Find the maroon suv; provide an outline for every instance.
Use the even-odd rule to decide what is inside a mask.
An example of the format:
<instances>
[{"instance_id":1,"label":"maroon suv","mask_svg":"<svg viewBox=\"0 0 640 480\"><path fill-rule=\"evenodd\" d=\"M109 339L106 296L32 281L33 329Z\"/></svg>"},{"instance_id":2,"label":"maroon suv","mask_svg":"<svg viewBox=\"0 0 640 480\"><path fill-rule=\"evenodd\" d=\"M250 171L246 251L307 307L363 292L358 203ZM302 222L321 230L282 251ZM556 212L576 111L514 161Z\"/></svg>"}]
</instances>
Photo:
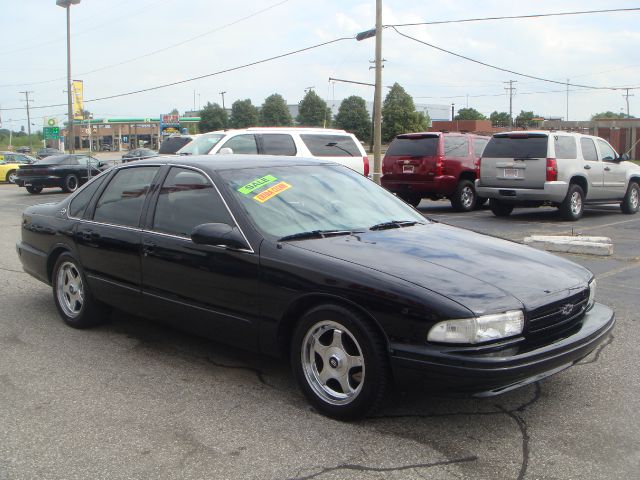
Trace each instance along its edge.
<instances>
[{"instance_id":1,"label":"maroon suv","mask_svg":"<svg viewBox=\"0 0 640 480\"><path fill-rule=\"evenodd\" d=\"M425 132L398 135L390 144L383 159L382 176L381 181L383 186L413 206L417 206L423 198L438 199L447 197L456 211L469 211L483 204L487 199L477 198L474 183L476 177L475 163L481 156L490 137L458 133Z\"/></svg>"}]
</instances>

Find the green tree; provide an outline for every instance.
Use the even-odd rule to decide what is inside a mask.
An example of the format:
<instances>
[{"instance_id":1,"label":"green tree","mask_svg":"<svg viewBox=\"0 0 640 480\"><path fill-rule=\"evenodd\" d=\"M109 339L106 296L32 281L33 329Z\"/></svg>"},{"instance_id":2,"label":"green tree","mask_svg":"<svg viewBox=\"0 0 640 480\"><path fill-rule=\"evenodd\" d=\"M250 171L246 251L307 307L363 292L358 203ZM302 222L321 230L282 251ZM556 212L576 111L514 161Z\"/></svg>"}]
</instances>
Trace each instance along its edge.
<instances>
[{"instance_id":1,"label":"green tree","mask_svg":"<svg viewBox=\"0 0 640 480\"><path fill-rule=\"evenodd\" d=\"M597 113L591 116L591 120L606 119L615 119L634 118L636 118L632 116L628 116L624 113L615 113L611 111L607 111L605 112Z\"/></svg>"},{"instance_id":2,"label":"green tree","mask_svg":"<svg viewBox=\"0 0 640 480\"><path fill-rule=\"evenodd\" d=\"M459 108L457 115L453 118L456 120L484 120L487 118L481 113L473 108Z\"/></svg>"},{"instance_id":3,"label":"green tree","mask_svg":"<svg viewBox=\"0 0 640 480\"><path fill-rule=\"evenodd\" d=\"M369 142L371 135L371 119L366 107L366 101L362 98L358 96L350 96L342 101L334 121L334 125L339 128L343 129L352 133L361 141Z\"/></svg>"},{"instance_id":4,"label":"green tree","mask_svg":"<svg viewBox=\"0 0 640 480\"><path fill-rule=\"evenodd\" d=\"M246 99L244 100L237 100L232 104L231 113L230 124L232 128L245 128L258 125L259 119L259 109L253 105L250 99Z\"/></svg>"},{"instance_id":5,"label":"green tree","mask_svg":"<svg viewBox=\"0 0 640 480\"><path fill-rule=\"evenodd\" d=\"M324 100L319 97L315 91L309 90L305 96L298 105L299 109L299 113L296 119L299 125L310 126L328 127L331 122L331 111Z\"/></svg>"},{"instance_id":6,"label":"green tree","mask_svg":"<svg viewBox=\"0 0 640 480\"><path fill-rule=\"evenodd\" d=\"M390 142L395 136L402 133L406 133L424 131L428 128L430 121L428 114L416 111L414 102L412 98L398 83L394 83L384 100L382 108L382 142Z\"/></svg>"},{"instance_id":7,"label":"green tree","mask_svg":"<svg viewBox=\"0 0 640 480\"><path fill-rule=\"evenodd\" d=\"M520 127L531 126L536 126L537 123L533 120L535 116L533 111L525 111L521 110L521 111L516 118L515 124Z\"/></svg>"},{"instance_id":8,"label":"green tree","mask_svg":"<svg viewBox=\"0 0 640 480\"><path fill-rule=\"evenodd\" d=\"M179 110L177 108L173 108L169 113L171 115L180 115Z\"/></svg>"},{"instance_id":9,"label":"green tree","mask_svg":"<svg viewBox=\"0 0 640 480\"><path fill-rule=\"evenodd\" d=\"M265 100L261 107L260 111L261 123L265 126L288 126L292 125L293 121L285 100L281 95L274 93L265 99Z\"/></svg>"},{"instance_id":10,"label":"green tree","mask_svg":"<svg viewBox=\"0 0 640 480\"><path fill-rule=\"evenodd\" d=\"M200 112L200 120L198 124L199 130L201 132L207 132L226 128L228 124L228 116L226 112L219 104L208 102Z\"/></svg>"},{"instance_id":11,"label":"green tree","mask_svg":"<svg viewBox=\"0 0 640 480\"><path fill-rule=\"evenodd\" d=\"M499 112L495 111L490 114L490 120L493 126L498 127L506 127L510 125L510 118L508 112Z\"/></svg>"}]
</instances>

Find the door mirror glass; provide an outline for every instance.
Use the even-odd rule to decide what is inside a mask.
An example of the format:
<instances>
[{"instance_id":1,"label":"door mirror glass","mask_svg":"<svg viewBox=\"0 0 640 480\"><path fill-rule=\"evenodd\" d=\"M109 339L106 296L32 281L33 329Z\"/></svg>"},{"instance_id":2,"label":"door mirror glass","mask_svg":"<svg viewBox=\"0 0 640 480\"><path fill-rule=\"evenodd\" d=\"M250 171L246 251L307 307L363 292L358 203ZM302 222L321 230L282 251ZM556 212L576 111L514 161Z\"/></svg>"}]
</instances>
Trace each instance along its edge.
<instances>
[{"instance_id":1,"label":"door mirror glass","mask_svg":"<svg viewBox=\"0 0 640 480\"><path fill-rule=\"evenodd\" d=\"M247 249L248 245L240 233L238 229L230 225L222 223L208 223L196 226L191 233L191 239L195 244L217 246L223 246L236 249Z\"/></svg>"}]
</instances>

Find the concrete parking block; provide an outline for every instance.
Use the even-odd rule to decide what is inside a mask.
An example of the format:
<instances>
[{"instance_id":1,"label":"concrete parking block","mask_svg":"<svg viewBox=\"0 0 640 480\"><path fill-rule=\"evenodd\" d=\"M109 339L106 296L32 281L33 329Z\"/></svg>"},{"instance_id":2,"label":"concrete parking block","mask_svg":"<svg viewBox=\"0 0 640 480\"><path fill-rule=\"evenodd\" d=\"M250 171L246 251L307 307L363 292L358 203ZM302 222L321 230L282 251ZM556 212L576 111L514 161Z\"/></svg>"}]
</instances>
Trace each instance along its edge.
<instances>
[{"instance_id":1,"label":"concrete parking block","mask_svg":"<svg viewBox=\"0 0 640 480\"><path fill-rule=\"evenodd\" d=\"M613 244L611 238L607 237L581 236L553 236L533 235L524 239L524 243L533 247L555 252L609 256L613 254Z\"/></svg>"}]
</instances>

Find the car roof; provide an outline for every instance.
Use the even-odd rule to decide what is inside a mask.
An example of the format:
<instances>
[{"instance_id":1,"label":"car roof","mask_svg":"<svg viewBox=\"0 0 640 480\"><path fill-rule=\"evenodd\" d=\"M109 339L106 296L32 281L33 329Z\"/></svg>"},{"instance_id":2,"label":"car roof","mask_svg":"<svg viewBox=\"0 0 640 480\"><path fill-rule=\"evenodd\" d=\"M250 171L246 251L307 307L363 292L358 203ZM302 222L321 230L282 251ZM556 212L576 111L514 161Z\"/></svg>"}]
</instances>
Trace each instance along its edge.
<instances>
[{"instance_id":1,"label":"car roof","mask_svg":"<svg viewBox=\"0 0 640 480\"><path fill-rule=\"evenodd\" d=\"M313 127L252 127L244 129L235 129L221 130L206 132L206 134L214 133L223 134L230 134L246 132L257 133L305 133L312 134L335 135L337 134L342 135L351 135L350 133L340 129L332 129Z\"/></svg>"},{"instance_id":2,"label":"car roof","mask_svg":"<svg viewBox=\"0 0 640 480\"><path fill-rule=\"evenodd\" d=\"M336 163L329 161L303 157L285 156L255 155L233 154L218 154L216 155L202 155L192 156L188 155L176 156L168 156L162 155L153 159L143 160L135 162L135 166L145 165L170 164L189 166L213 171L222 170L229 170L264 167L273 167L301 165L330 165Z\"/></svg>"},{"instance_id":3,"label":"car roof","mask_svg":"<svg viewBox=\"0 0 640 480\"><path fill-rule=\"evenodd\" d=\"M500 132L493 135L495 136L512 135L525 135L529 134L550 136L551 135L559 134L578 137L589 137L594 138L594 136L577 132L573 132L561 130L519 130L515 131L510 131Z\"/></svg>"}]
</instances>

